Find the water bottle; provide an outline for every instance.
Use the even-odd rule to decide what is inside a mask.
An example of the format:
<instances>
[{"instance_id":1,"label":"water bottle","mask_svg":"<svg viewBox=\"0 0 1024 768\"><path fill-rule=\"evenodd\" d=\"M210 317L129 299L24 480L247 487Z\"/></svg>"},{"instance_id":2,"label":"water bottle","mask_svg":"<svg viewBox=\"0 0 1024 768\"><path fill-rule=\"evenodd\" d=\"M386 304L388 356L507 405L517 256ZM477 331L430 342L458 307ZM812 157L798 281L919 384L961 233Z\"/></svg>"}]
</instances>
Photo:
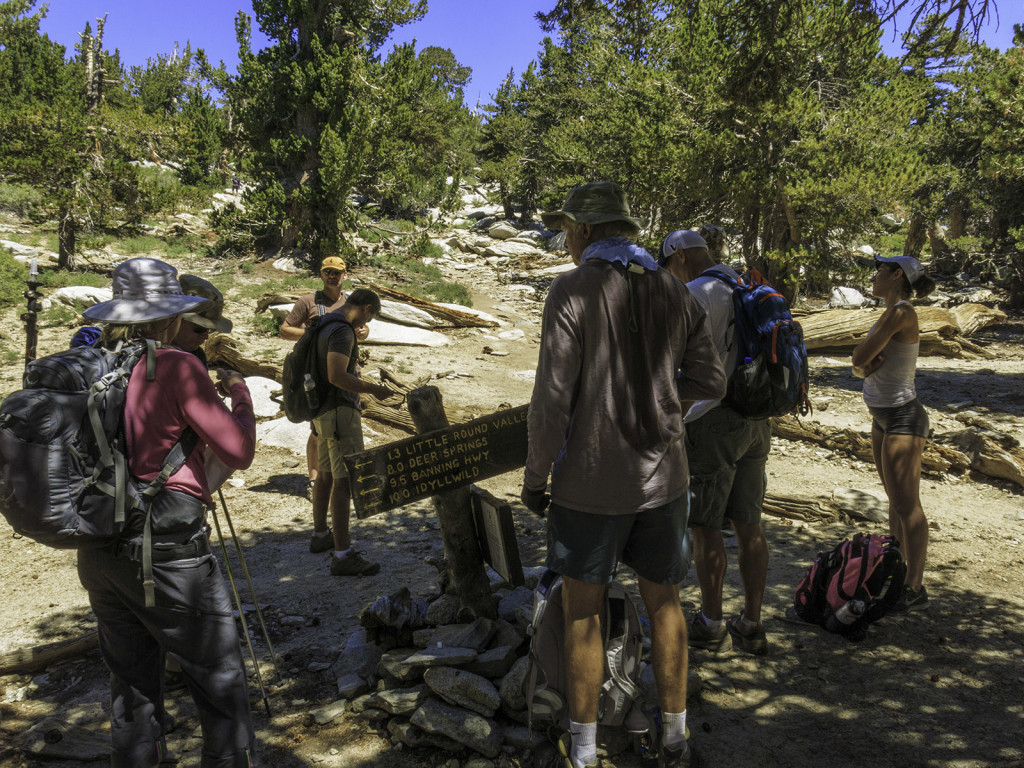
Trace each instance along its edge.
<instances>
[{"instance_id":1,"label":"water bottle","mask_svg":"<svg viewBox=\"0 0 1024 768\"><path fill-rule=\"evenodd\" d=\"M865 602L861 600L851 599L842 606L830 616L828 617L825 628L832 632L843 632L846 627L854 623L864 612L866 608Z\"/></svg>"},{"instance_id":2,"label":"water bottle","mask_svg":"<svg viewBox=\"0 0 1024 768\"><path fill-rule=\"evenodd\" d=\"M315 382L310 373L306 373L304 377L303 386L305 396L307 404L311 412L317 411L320 405Z\"/></svg>"}]
</instances>

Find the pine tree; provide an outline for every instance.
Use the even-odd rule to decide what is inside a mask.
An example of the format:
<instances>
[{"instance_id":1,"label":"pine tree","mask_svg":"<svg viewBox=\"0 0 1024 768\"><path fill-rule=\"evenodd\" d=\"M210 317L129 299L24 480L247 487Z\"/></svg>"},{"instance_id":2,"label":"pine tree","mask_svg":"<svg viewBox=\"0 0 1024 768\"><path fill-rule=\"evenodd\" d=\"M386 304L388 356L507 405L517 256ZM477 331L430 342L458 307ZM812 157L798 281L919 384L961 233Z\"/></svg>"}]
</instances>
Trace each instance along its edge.
<instances>
[{"instance_id":1,"label":"pine tree","mask_svg":"<svg viewBox=\"0 0 1024 768\"><path fill-rule=\"evenodd\" d=\"M425 0L255 0L253 8L261 30L277 43L257 53L251 49L251 20L241 13L235 23L240 49L239 75L228 89L232 110L240 124L248 148L242 164L257 186L245 199L252 220L266 222L255 235L257 244L264 247L305 248L316 258L342 249L342 226L354 222L354 214L346 203L369 152L368 135L374 115L374 89L372 69L377 51L394 26L411 22L426 13Z\"/></svg>"}]
</instances>

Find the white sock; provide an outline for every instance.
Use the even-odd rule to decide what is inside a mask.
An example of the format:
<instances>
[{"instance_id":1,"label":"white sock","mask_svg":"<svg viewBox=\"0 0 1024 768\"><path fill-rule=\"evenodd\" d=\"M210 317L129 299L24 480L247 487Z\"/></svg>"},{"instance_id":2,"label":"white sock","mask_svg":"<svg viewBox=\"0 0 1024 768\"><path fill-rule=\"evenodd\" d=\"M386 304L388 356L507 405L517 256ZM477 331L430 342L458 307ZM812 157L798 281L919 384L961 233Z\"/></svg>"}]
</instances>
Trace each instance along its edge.
<instances>
[{"instance_id":1,"label":"white sock","mask_svg":"<svg viewBox=\"0 0 1024 768\"><path fill-rule=\"evenodd\" d=\"M585 768L590 765L596 764L597 758L596 739L597 723L580 723L570 720L570 732L572 739L571 760L577 768Z\"/></svg>"},{"instance_id":2,"label":"white sock","mask_svg":"<svg viewBox=\"0 0 1024 768\"><path fill-rule=\"evenodd\" d=\"M351 551L351 548L343 550L335 550L333 555L335 558L340 560L345 558Z\"/></svg>"},{"instance_id":3,"label":"white sock","mask_svg":"<svg viewBox=\"0 0 1024 768\"><path fill-rule=\"evenodd\" d=\"M713 620L707 617L707 616L702 610L701 614L706 625L711 629L716 630L721 628L725 623L725 619Z\"/></svg>"},{"instance_id":4,"label":"white sock","mask_svg":"<svg viewBox=\"0 0 1024 768\"><path fill-rule=\"evenodd\" d=\"M756 631L759 623L747 619L743 613L736 619L736 625L741 634L745 635L749 635Z\"/></svg>"},{"instance_id":5,"label":"white sock","mask_svg":"<svg viewBox=\"0 0 1024 768\"><path fill-rule=\"evenodd\" d=\"M686 736L686 710L680 713L662 713L663 742L663 746L672 749L677 749L685 742Z\"/></svg>"}]
</instances>

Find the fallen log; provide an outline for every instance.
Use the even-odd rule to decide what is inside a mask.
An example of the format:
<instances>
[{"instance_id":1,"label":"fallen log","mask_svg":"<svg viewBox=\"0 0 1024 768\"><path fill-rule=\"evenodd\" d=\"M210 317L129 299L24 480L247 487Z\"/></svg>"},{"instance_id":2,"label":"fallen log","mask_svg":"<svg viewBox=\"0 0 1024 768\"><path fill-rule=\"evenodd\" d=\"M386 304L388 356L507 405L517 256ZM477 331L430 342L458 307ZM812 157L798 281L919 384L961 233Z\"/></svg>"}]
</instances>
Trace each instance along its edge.
<instances>
[{"instance_id":1,"label":"fallen log","mask_svg":"<svg viewBox=\"0 0 1024 768\"><path fill-rule=\"evenodd\" d=\"M230 335L219 333L212 333L204 347L208 362L212 365L221 364L246 376L259 376L281 382L282 364L271 360L255 360L245 357L238 348L236 342Z\"/></svg>"},{"instance_id":2,"label":"fallen log","mask_svg":"<svg viewBox=\"0 0 1024 768\"><path fill-rule=\"evenodd\" d=\"M498 327L498 323L473 314L442 306L372 282L362 283L362 287L372 290L380 296L390 298L402 303L421 309L452 327ZM294 304L303 294L272 292L262 295L257 302L257 313L265 312L272 306L286 304Z\"/></svg>"},{"instance_id":3,"label":"fallen log","mask_svg":"<svg viewBox=\"0 0 1024 768\"><path fill-rule=\"evenodd\" d=\"M803 497L766 493L762 504L763 511L774 516L807 522L835 522L839 517L839 511L833 507L819 500Z\"/></svg>"},{"instance_id":4,"label":"fallen log","mask_svg":"<svg viewBox=\"0 0 1024 768\"><path fill-rule=\"evenodd\" d=\"M82 762L98 761L109 757L111 748L110 734L93 732L87 728L48 716L17 737L18 747L27 754L37 758Z\"/></svg>"},{"instance_id":5,"label":"fallen log","mask_svg":"<svg viewBox=\"0 0 1024 768\"><path fill-rule=\"evenodd\" d=\"M213 333L206 344L207 359L211 365L223 364L245 376L259 376L282 383L282 363L266 360L253 360L244 356L238 349L234 339L225 334ZM413 420L404 402L397 404L391 401L383 402L367 396L363 401L363 416L381 424L399 428L412 434L416 432ZM411 386L403 383L388 370L380 368L381 381L403 395L430 380L428 376ZM445 411L451 424L461 423L472 417L459 409L445 407Z\"/></svg>"},{"instance_id":6,"label":"fallen log","mask_svg":"<svg viewBox=\"0 0 1024 768\"><path fill-rule=\"evenodd\" d=\"M921 354L960 357L966 352L991 357L989 352L963 338L987 326L1004 321L1007 315L1000 311L980 304L964 304L951 309L921 306L917 308L921 337ZM807 349L822 352L848 350L861 343L881 314L879 309L849 310L836 309L802 314L798 318L802 328Z\"/></svg>"},{"instance_id":7,"label":"fallen log","mask_svg":"<svg viewBox=\"0 0 1024 768\"><path fill-rule=\"evenodd\" d=\"M94 630L80 636L29 648L23 648L0 655L0 675L31 672L44 668L51 664L80 656L98 647L98 631Z\"/></svg>"},{"instance_id":8,"label":"fallen log","mask_svg":"<svg viewBox=\"0 0 1024 768\"><path fill-rule=\"evenodd\" d=\"M976 414L965 412L955 418L968 425L968 429L950 433L934 433L926 444L922 460L922 471L931 474L961 473L970 470L993 479L1010 481L1024 487L1024 449L1014 437L999 430ZM868 462L874 462L869 433L858 433L852 429L827 427L821 424L784 417L771 418L772 434L781 438L815 443L834 451Z\"/></svg>"},{"instance_id":9,"label":"fallen log","mask_svg":"<svg viewBox=\"0 0 1024 768\"><path fill-rule=\"evenodd\" d=\"M293 304L300 299L303 294L273 292L265 293L258 299L256 313L266 312L269 307L284 304Z\"/></svg>"},{"instance_id":10,"label":"fallen log","mask_svg":"<svg viewBox=\"0 0 1024 768\"><path fill-rule=\"evenodd\" d=\"M362 284L367 288L381 296L385 296L421 309L450 324L454 327L496 327L498 323L485 319L473 314L440 306L434 303L417 298L392 288L369 282Z\"/></svg>"},{"instance_id":11,"label":"fallen log","mask_svg":"<svg viewBox=\"0 0 1024 768\"><path fill-rule=\"evenodd\" d=\"M964 424L968 429L952 433L947 433L942 436L943 440L951 442L970 457L971 468L984 475L1010 481L1024 487L1024 450L1016 438L1000 430L976 413L967 411L955 415L956 420Z\"/></svg>"},{"instance_id":12,"label":"fallen log","mask_svg":"<svg viewBox=\"0 0 1024 768\"><path fill-rule=\"evenodd\" d=\"M832 428L817 423L785 417L772 417L771 422L773 435L790 440L798 440L818 444L829 449L873 464L874 458L869 435L846 428ZM960 451L929 441L926 445L922 461L922 467L925 472L936 474L944 474L950 471L965 471L971 467L970 459Z\"/></svg>"}]
</instances>

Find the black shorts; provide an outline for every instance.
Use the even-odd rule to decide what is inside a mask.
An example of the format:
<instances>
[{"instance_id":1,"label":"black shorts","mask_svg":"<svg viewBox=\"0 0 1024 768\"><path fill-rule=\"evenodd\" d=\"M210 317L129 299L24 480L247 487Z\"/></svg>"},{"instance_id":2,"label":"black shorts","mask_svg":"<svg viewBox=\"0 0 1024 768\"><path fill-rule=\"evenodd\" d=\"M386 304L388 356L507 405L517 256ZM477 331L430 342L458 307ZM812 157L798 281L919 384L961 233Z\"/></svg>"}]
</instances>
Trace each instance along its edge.
<instances>
[{"instance_id":1,"label":"black shorts","mask_svg":"<svg viewBox=\"0 0 1024 768\"><path fill-rule=\"evenodd\" d=\"M690 564L690 551L687 527L689 496L685 494L678 499L661 507L623 515L595 514L569 509L552 502L547 515L547 567L562 575L592 584L610 583L619 560L629 566L645 579L654 583L675 585L682 582Z\"/></svg>"},{"instance_id":2,"label":"black shorts","mask_svg":"<svg viewBox=\"0 0 1024 768\"><path fill-rule=\"evenodd\" d=\"M873 419L872 427L887 435L910 435L927 438L929 433L929 420L926 410L916 398L911 401L902 405L890 407L877 407L867 406Z\"/></svg>"}]
</instances>

